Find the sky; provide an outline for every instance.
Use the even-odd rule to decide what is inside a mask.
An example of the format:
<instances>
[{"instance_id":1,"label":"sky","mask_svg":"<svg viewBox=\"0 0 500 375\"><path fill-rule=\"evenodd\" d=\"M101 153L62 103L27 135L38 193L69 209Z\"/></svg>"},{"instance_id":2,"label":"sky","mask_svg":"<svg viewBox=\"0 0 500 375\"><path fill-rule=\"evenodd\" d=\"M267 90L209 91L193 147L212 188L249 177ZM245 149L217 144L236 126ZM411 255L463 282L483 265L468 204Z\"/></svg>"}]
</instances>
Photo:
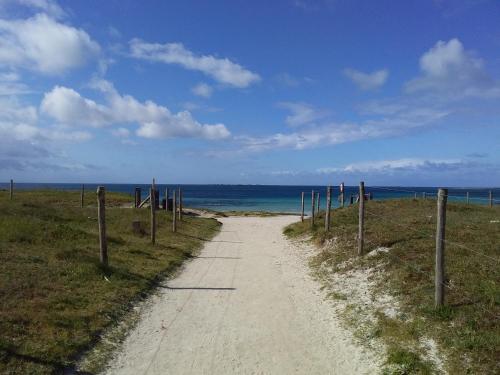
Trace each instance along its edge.
<instances>
[{"instance_id":1,"label":"sky","mask_svg":"<svg viewBox=\"0 0 500 375\"><path fill-rule=\"evenodd\" d=\"M363 0L192 1L0 0L0 181L35 182L148 183L154 176L159 183L238 184L356 184L363 179L367 185L431 186L500 186L500 0Z\"/></svg>"}]
</instances>

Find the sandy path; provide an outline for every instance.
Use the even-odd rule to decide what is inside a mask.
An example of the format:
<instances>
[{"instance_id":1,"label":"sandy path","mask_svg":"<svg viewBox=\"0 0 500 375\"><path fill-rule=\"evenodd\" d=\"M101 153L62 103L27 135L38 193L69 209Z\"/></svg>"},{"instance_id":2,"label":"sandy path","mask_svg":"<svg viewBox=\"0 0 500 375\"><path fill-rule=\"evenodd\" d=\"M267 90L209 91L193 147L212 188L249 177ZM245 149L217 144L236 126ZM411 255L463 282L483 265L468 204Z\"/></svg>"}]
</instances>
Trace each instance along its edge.
<instances>
[{"instance_id":1,"label":"sandy path","mask_svg":"<svg viewBox=\"0 0 500 375\"><path fill-rule=\"evenodd\" d=\"M140 321L125 342L122 351L116 355L108 370L110 374L330 374L360 374L377 372L376 361L372 356L353 344L349 333L341 328L330 305L319 290L319 285L310 278L304 255L282 235L282 227L298 219L290 216L264 218L248 217L223 218L222 231L204 248L199 257L190 262L178 277L167 282L158 294L151 299L145 308Z\"/></svg>"}]
</instances>

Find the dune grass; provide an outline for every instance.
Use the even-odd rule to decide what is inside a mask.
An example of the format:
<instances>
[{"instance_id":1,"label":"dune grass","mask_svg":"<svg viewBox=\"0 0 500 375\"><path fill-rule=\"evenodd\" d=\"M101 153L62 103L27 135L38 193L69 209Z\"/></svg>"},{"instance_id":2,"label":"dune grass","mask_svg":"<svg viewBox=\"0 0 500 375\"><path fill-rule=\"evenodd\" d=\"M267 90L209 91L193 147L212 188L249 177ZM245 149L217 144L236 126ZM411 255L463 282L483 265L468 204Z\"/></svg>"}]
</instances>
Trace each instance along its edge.
<instances>
[{"instance_id":1,"label":"dune grass","mask_svg":"<svg viewBox=\"0 0 500 375\"><path fill-rule=\"evenodd\" d=\"M332 214L332 229L328 234L324 230L324 212L317 218L315 227L311 228L309 219L289 226L284 231L289 237L312 236L312 240L322 245L322 249L310 264L317 270L332 270L343 274L353 268L364 269L378 267L382 272L376 287L393 295L401 302L402 313L405 319L393 319L380 313L371 334L381 338L386 342L388 350L387 364L399 364L399 373L431 373L436 370L420 356L416 348L423 337L432 337L447 356L446 367L451 374L487 374L500 373L500 243L500 207L489 208L484 206L449 203L447 211L446 243L446 306L437 310L434 306L434 272L436 213L436 200L404 200L370 201L366 203L365 253L385 246L390 251L380 252L373 256L357 257L358 205L334 210Z\"/></svg>"},{"instance_id":2,"label":"dune grass","mask_svg":"<svg viewBox=\"0 0 500 375\"><path fill-rule=\"evenodd\" d=\"M157 215L158 227L156 246L151 246L149 238L149 209L120 208L132 202L132 197L125 194L106 193L107 207L106 214L108 241L109 267L104 269L99 263L99 253L96 202L95 192L87 192L84 209L80 208L79 192L44 191L28 192L16 192L13 202L8 199L8 192L2 191L0 198L0 374L26 374L59 373L64 368L73 365L80 354L91 347L105 329L116 324L128 309L151 290L159 280L168 275L217 233L220 225L216 220L184 215L176 234L171 233L171 214L160 210ZM144 223L144 233L138 235L132 231L132 220L139 220Z\"/></svg>"}]
</instances>

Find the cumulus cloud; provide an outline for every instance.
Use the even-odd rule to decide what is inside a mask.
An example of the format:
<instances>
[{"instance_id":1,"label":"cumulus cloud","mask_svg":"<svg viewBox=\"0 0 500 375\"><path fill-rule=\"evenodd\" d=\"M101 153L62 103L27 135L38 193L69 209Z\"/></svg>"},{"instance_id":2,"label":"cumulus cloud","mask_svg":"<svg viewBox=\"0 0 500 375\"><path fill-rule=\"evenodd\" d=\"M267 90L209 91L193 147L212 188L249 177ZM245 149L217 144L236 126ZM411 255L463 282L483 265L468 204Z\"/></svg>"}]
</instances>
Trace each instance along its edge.
<instances>
[{"instance_id":1,"label":"cumulus cloud","mask_svg":"<svg viewBox=\"0 0 500 375\"><path fill-rule=\"evenodd\" d=\"M371 73L366 73L350 68L345 68L344 71L344 75L347 77L361 89L364 90L372 90L380 87L384 85L387 80L390 72L386 69L375 71Z\"/></svg>"},{"instance_id":2,"label":"cumulus cloud","mask_svg":"<svg viewBox=\"0 0 500 375\"><path fill-rule=\"evenodd\" d=\"M212 96L213 90L211 86L205 83L200 83L191 89L192 93L198 96L205 97L203 98L208 98Z\"/></svg>"},{"instance_id":3,"label":"cumulus cloud","mask_svg":"<svg viewBox=\"0 0 500 375\"><path fill-rule=\"evenodd\" d=\"M455 38L448 41L439 41L429 50L422 55L420 59L420 67L422 74L418 77L410 81L406 85L406 91L410 93L426 91L433 92L453 98L474 97L495 97L500 96L500 83L494 80L486 71L483 60L478 57L471 51L466 50L460 40Z\"/></svg>"},{"instance_id":4,"label":"cumulus cloud","mask_svg":"<svg viewBox=\"0 0 500 375\"><path fill-rule=\"evenodd\" d=\"M34 70L46 74L60 74L72 69L83 65L90 59L96 56L100 50L99 45L84 31L59 22L45 14L38 14L30 18L23 20L8 20L0 19L0 65L15 68L21 67Z\"/></svg>"},{"instance_id":5,"label":"cumulus cloud","mask_svg":"<svg viewBox=\"0 0 500 375\"><path fill-rule=\"evenodd\" d=\"M299 103L291 102L282 102L277 104L280 107L288 110L292 113L286 117L285 121L288 125L293 126L299 126L313 123L318 120L325 118L328 114L328 111L316 108L306 103L298 102Z\"/></svg>"},{"instance_id":6,"label":"cumulus cloud","mask_svg":"<svg viewBox=\"0 0 500 375\"><path fill-rule=\"evenodd\" d=\"M168 43L164 44L154 43L148 43L139 39L134 39L130 41L130 52L133 57L146 60L171 64L177 64L187 69L199 71L211 77L221 83L235 87L244 88L260 80L259 75L246 69L240 65L231 61L226 58L220 58L210 55L198 55L187 49L180 43Z\"/></svg>"},{"instance_id":7,"label":"cumulus cloud","mask_svg":"<svg viewBox=\"0 0 500 375\"><path fill-rule=\"evenodd\" d=\"M64 125L83 125L98 127L131 123L139 124L137 135L147 138L192 137L204 138L212 140L226 138L231 134L223 124L202 124L195 120L187 110L172 114L167 107L161 106L151 101L140 102L130 95L120 95L111 83L103 80L93 82L93 87L101 91L105 97L105 104L99 104L90 99L82 97L79 93L70 88L59 86L54 87L50 92L46 93L40 106L42 112Z\"/></svg>"},{"instance_id":8,"label":"cumulus cloud","mask_svg":"<svg viewBox=\"0 0 500 375\"><path fill-rule=\"evenodd\" d=\"M62 141L67 142L76 142L88 140L92 136L88 133L83 131L71 131L54 127L42 127L38 125L39 120L37 110L34 106L24 105L13 97L7 99L0 99L0 169L9 169L17 171L28 169L55 169L62 168L61 159L60 155L55 154L55 145ZM65 163L65 168L69 168L70 164Z\"/></svg>"}]
</instances>

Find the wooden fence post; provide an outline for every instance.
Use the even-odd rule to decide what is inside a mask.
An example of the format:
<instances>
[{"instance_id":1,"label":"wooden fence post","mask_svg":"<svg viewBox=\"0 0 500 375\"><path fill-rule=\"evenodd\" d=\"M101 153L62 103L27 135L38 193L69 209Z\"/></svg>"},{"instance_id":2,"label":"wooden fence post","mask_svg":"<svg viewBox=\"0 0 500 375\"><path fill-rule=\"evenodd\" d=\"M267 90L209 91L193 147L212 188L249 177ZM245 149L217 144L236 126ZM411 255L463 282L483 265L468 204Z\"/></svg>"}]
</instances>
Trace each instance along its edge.
<instances>
[{"instance_id":1,"label":"wooden fence post","mask_svg":"<svg viewBox=\"0 0 500 375\"><path fill-rule=\"evenodd\" d=\"M326 204L325 223L325 231L329 231L330 229L330 220L331 200L331 193L332 189L331 186L328 186L327 188L326 199Z\"/></svg>"},{"instance_id":2,"label":"wooden fence post","mask_svg":"<svg viewBox=\"0 0 500 375\"><path fill-rule=\"evenodd\" d=\"M311 227L315 226L314 225L315 209L315 193L313 189L311 196L311 211L312 209L311 216Z\"/></svg>"},{"instance_id":3,"label":"wooden fence post","mask_svg":"<svg viewBox=\"0 0 500 375\"><path fill-rule=\"evenodd\" d=\"M153 186L150 189L150 198L151 218L151 241L154 246L156 239L156 190Z\"/></svg>"},{"instance_id":4,"label":"wooden fence post","mask_svg":"<svg viewBox=\"0 0 500 375\"><path fill-rule=\"evenodd\" d=\"M320 213L320 195L319 191L316 195L317 201L316 199L317 203L317 207L316 214L319 215Z\"/></svg>"},{"instance_id":5,"label":"wooden fence post","mask_svg":"<svg viewBox=\"0 0 500 375\"><path fill-rule=\"evenodd\" d=\"M344 193L345 187L343 181L340 185L340 203L341 207L344 207L345 202L344 204L345 198L344 200L345 195L345 191Z\"/></svg>"},{"instance_id":6,"label":"wooden fence post","mask_svg":"<svg viewBox=\"0 0 500 375\"><path fill-rule=\"evenodd\" d=\"M304 208L305 194L303 191L301 194L301 222L305 221L304 220Z\"/></svg>"},{"instance_id":7,"label":"wooden fence post","mask_svg":"<svg viewBox=\"0 0 500 375\"><path fill-rule=\"evenodd\" d=\"M489 206L490 208L493 207L493 195L491 189L489 192Z\"/></svg>"},{"instance_id":8,"label":"wooden fence post","mask_svg":"<svg viewBox=\"0 0 500 375\"><path fill-rule=\"evenodd\" d=\"M103 266L108 266L107 241L106 235L105 212L105 190L104 186L99 186L97 189L98 213L99 242L100 246L100 261Z\"/></svg>"},{"instance_id":9,"label":"wooden fence post","mask_svg":"<svg viewBox=\"0 0 500 375\"><path fill-rule=\"evenodd\" d=\"M360 182L359 187L359 215L358 213L359 218L358 239L358 255L363 255L364 247L364 197L365 191L364 182Z\"/></svg>"},{"instance_id":10,"label":"wooden fence post","mask_svg":"<svg viewBox=\"0 0 500 375\"><path fill-rule=\"evenodd\" d=\"M13 198L13 194L14 186L13 179L11 179L10 182L10 200L14 199Z\"/></svg>"},{"instance_id":11,"label":"wooden fence post","mask_svg":"<svg viewBox=\"0 0 500 375\"><path fill-rule=\"evenodd\" d=\"M169 190L167 186L165 189L165 208L164 206L165 211L168 211L168 204L169 194Z\"/></svg>"},{"instance_id":12,"label":"wooden fence post","mask_svg":"<svg viewBox=\"0 0 500 375\"><path fill-rule=\"evenodd\" d=\"M469 202L469 192L467 192L466 195L466 203L468 206Z\"/></svg>"},{"instance_id":13,"label":"wooden fence post","mask_svg":"<svg viewBox=\"0 0 500 375\"><path fill-rule=\"evenodd\" d=\"M172 216L172 229L175 233L177 228L176 223L177 210L176 205L176 190L174 187L173 192L173 197Z\"/></svg>"},{"instance_id":14,"label":"wooden fence post","mask_svg":"<svg viewBox=\"0 0 500 375\"><path fill-rule=\"evenodd\" d=\"M84 184L82 184L81 189L81 195L80 199L81 207L82 209L84 206L84 198L85 188Z\"/></svg>"},{"instance_id":15,"label":"wooden fence post","mask_svg":"<svg viewBox=\"0 0 500 375\"><path fill-rule=\"evenodd\" d=\"M137 208L140 206L141 202L141 189L140 187L136 187L135 190L135 200L134 207Z\"/></svg>"},{"instance_id":16,"label":"wooden fence post","mask_svg":"<svg viewBox=\"0 0 500 375\"><path fill-rule=\"evenodd\" d=\"M417 192L414 192L414 198L416 201L417 197Z\"/></svg>"},{"instance_id":17,"label":"wooden fence post","mask_svg":"<svg viewBox=\"0 0 500 375\"><path fill-rule=\"evenodd\" d=\"M438 307L444 305L444 298L445 260L445 238L446 216L446 209L448 190L446 189L439 189L438 193L437 208L437 220L436 243L435 275L435 306Z\"/></svg>"},{"instance_id":18,"label":"wooden fence post","mask_svg":"<svg viewBox=\"0 0 500 375\"><path fill-rule=\"evenodd\" d=\"M179 221L183 220L182 219L183 204L182 199L183 201L182 195L182 191L180 187L179 188L179 198L178 196L179 202Z\"/></svg>"}]
</instances>

